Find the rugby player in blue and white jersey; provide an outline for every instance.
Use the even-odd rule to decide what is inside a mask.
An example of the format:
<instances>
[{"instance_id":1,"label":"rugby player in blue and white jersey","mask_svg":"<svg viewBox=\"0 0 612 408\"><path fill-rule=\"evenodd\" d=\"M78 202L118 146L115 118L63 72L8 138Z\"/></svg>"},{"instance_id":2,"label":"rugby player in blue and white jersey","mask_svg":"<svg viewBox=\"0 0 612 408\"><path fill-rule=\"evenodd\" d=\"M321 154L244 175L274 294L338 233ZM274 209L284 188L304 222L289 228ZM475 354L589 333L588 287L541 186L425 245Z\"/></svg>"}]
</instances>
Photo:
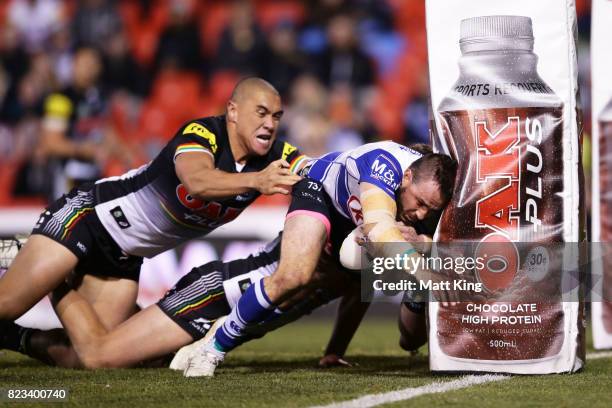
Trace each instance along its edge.
<instances>
[{"instance_id":1,"label":"rugby player in blue and white jersey","mask_svg":"<svg viewBox=\"0 0 612 408\"><path fill-rule=\"evenodd\" d=\"M0 349L5 346L51 365L69 368L107 368L130 367L141 363L159 365L169 353L213 333L218 325L236 303L246 288L274 272L280 257L280 240L280 235L258 251L244 258L227 262L213 261L193 269L176 283L159 302L133 315L119 326L102 335L76 336L74 344L67 338L63 329L55 329L48 331L29 329L31 335L23 337L23 343L16 347L5 343L5 338L10 337L12 333L0 333ZM359 281L352 272L342 268L329 257L320 261L311 286L299 292L276 310L274 316L263 324L251 327L248 332L249 338L257 338L274 329L291 322L336 298L342 297L334 332L321 362L323 366L341 364L344 353L368 306L360 301ZM170 368L184 370L191 350L199 344L181 349L173 361Z\"/></svg>"},{"instance_id":2,"label":"rugby player in blue and white jersey","mask_svg":"<svg viewBox=\"0 0 612 408\"><path fill-rule=\"evenodd\" d=\"M457 165L449 156L418 151L393 142L380 142L368 144L344 153L331 153L310 162L303 173L307 176L294 185L291 204L286 219L282 241L280 262L276 272L247 289L211 342L206 345L199 356L193 357L184 375L191 376L212 376L216 367L224 358L225 354L246 341L245 328L269 319L276 307L301 289L311 284L316 265L323 251L336 254L346 236L359 224L372 243L406 242L396 224L397 220L410 224L424 219L445 207L451 198L455 179ZM415 251L410 256L421 256Z\"/></svg>"},{"instance_id":3,"label":"rugby player in blue and white jersey","mask_svg":"<svg viewBox=\"0 0 612 408\"><path fill-rule=\"evenodd\" d=\"M302 178L290 171L297 170L302 157L295 147L275 139L282 112L280 94L267 82L258 78L247 78L236 86L227 105L226 115L193 120L182 127L152 162L118 177L79 186L48 207L41 215L29 239L8 270L0 279L0 334L12 348L17 347L27 333L12 322L19 317L50 292L54 291L53 307L74 344L83 344L92 336L99 336L126 320L133 313L138 289L138 278L143 257L152 257L192 238L202 236L235 218L261 194L289 193L288 188Z\"/></svg>"}]
</instances>

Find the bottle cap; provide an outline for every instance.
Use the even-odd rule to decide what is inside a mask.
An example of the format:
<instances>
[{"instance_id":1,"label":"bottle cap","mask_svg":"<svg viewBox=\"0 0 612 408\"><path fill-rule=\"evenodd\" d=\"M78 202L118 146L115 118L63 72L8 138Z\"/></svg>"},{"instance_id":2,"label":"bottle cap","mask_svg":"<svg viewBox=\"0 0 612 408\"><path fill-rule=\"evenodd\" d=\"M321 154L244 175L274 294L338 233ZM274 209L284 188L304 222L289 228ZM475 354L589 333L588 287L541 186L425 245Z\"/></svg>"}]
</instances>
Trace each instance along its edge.
<instances>
[{"instance_id":1,"label":"bottle cap","mask_svg":"<svg viewBox=\"0 0 612 408\"><path fill-rule=\"evenodd\" d=\"M506 15L502 16L482 16L462 20L460 30L460 45L462 53L480 51L505 50L517 50L532 51L534 39L533 34L532 22L531 18L523 16L513 16Z\"/></svg>"}]
</instances>

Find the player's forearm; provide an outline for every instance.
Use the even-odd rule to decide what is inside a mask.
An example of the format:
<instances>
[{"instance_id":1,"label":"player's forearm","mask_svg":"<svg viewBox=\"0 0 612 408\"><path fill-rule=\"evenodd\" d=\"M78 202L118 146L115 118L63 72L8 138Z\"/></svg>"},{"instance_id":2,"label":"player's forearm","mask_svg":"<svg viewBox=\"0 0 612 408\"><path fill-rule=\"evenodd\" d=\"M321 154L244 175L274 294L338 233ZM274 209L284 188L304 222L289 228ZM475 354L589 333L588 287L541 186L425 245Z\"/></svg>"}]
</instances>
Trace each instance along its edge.
<instances>
[{"instance_id":1,"label":"player's forearm","mask_svg":"<svg viewBox=\"0 0 612 408\"><path fill-rule=\"evenodd\" d=\"M256 189L256 177L257 173L250 172L242 173L230 173L215 169L204 169L190 175L183 180L184 185L190 195L207 200L225 198L245 193Z\"/></svg>"},{"instance_id":2,"label":"player's forearm","mask_svg":"<svg viewBox=\"0 0 612 408\"><path fill-rule=\"evenodd\" d=\"M333 354L343 357L369 306L369 303L361 303L359 286L357 284L350 292L343 296L340 302L333 332L326 349L325 355Z\"/></svg>"}]
</instances>

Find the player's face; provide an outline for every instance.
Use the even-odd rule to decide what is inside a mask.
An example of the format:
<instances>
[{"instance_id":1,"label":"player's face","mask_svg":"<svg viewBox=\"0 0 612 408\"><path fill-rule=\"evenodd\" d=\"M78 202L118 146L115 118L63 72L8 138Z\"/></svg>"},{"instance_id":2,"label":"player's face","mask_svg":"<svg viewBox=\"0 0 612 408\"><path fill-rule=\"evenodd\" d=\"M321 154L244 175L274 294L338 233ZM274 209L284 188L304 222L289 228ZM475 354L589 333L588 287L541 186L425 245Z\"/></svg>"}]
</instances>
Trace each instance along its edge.
<instances>
[{"instance_id":1,"label":"player's face","mask_svg":"<svg viewBox=\"0 0 612 408\"><path fill-rule=\"evenodd\" d=\"M280 97L275 93L265 90L257 90L246 97L236 106L237 114L236 127L237 133L247 147L250 153L261 156L266 155L272 146L276 136L282 114Z\"/></svg>"},{"instance_id":2,"label":"player's face","mask_svg":"<svg viewBox=\"0 0 612 408\"><path fill-rule=\"evenodd\" d=\"M418 182L413 182L412 174L408 171L403 180L398 201L398 219L403 222L409 224L426 219L435 212L439 211L443 208L444 204L438 184L430 179L423 179Z\"/></svg>"}]
</instances>

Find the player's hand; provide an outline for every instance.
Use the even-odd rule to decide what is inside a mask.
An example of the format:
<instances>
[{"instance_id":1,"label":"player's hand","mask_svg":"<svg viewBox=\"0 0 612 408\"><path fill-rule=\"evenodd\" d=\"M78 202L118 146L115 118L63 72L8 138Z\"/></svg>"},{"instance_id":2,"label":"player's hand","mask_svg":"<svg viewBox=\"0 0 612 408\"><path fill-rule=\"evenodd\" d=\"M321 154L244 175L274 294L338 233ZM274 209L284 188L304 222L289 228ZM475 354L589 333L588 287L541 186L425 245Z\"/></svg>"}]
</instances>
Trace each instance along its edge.
<instances>
[{"instance_id":1,"label":"player's hand","mask_svg":"<svg viewBox=\"0 0 612 408\"><path fill-rule=\"evenodd\" d=\"M354 365L346 361L342 357L335 354L327 354L320 359L318 365L320 368L341 367L351 367Z\"/></svg>"},{"instance_id":2,"label":"player's hand","mask_svg":"<svg viewBox=\"0 0 612 408\"><path fill-rule=\"evenodd\" d=\"M428 236L424 234L418 234L415 228L411 226L406 225L401 222L397 222L397 225L404 239L410 243L419 253L424 254L428 254L431 250L433 240Z\"/></svg>"},{"instance_id":3,"label":"player's hand","mask_svg":"<svg viewBox=\"0 0 612 408\"><path fill-rule=\"evenodd\" d=\"M287 195L290 191L289 187L301 180L301 177L292 173L289 169L289 164L284 160L280 159L271 163L263 170L257 173L255 189L266 195L270 195L278 193Z\"/></svg>"}]
</instances>

